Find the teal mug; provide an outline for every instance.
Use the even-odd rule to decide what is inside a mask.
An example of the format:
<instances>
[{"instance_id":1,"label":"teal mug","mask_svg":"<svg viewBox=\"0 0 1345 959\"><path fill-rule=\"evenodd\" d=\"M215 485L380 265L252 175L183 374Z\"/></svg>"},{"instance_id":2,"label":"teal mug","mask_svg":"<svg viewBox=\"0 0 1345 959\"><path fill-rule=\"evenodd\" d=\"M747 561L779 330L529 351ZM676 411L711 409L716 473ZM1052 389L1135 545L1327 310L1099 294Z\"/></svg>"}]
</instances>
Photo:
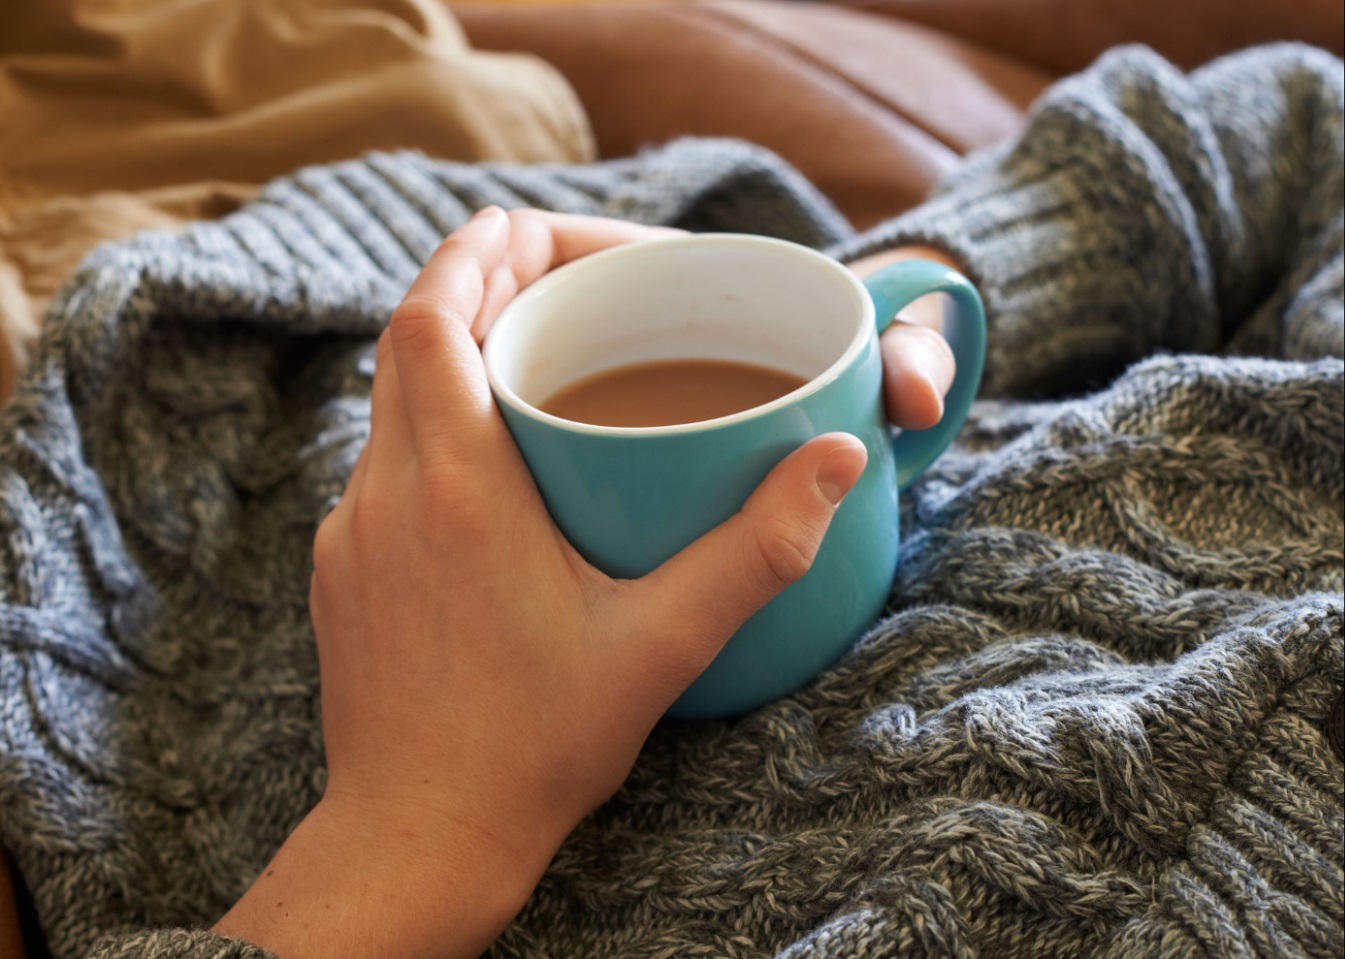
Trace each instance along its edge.
<instances>
[{"instance_id":1,"label":"teal mug","mask_svg":"<svg viewBox=\"0 0 1345 959\"><path fill-rule=\"evenodd\" d=\"M968 280L944 266L924 261L902 261L861 281L837 261L798 244L750 235L702 234L616 247L563 266L526 289L499 315L484 344L485 365L495 398L558 527L589 562L616 578L640 577L735 512L774 465L806 441L825 432L844 431L861 438L868 450L868 465L839 508L811 569L748 620L668 713L683 718L736 716L796 690L838 659L875 620L886 603L899 553L898 494L942 452L963 424L981 380L986 324L980 298ZM708 421L660 427L608 427L573 422L544 413L537 406L562 388L596 372L640 361L705 358L752 363L795 373L807 384L766 405ZM955 308L945 333L956 357L957 371L938 426L893 437L884 413L878 335L907 303L936 290L950 295Z\"/></svg>"}]
</instances>

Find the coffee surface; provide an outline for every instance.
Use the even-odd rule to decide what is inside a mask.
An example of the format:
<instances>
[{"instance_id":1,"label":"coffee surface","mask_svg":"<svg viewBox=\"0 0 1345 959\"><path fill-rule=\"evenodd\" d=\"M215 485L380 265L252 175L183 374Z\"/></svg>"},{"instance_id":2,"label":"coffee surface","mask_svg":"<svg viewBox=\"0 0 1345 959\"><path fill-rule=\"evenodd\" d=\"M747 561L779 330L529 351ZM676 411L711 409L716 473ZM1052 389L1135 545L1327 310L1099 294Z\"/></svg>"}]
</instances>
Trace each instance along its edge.
<instances>
[{"instance_id":1,"label":"coffee surface","mask_svg":"<svg viewBox=\"0 0 1345 959\"><path fill-rule=\"evenodd\" d=\"M538 405L541 410L564 419L601 426L648 427L699 422L747 410L770 402L806 384L806 379L791 373L749 363L709 359L677 359L636 363L605 370L572 383Z\"/></svg>"}]
</instances>

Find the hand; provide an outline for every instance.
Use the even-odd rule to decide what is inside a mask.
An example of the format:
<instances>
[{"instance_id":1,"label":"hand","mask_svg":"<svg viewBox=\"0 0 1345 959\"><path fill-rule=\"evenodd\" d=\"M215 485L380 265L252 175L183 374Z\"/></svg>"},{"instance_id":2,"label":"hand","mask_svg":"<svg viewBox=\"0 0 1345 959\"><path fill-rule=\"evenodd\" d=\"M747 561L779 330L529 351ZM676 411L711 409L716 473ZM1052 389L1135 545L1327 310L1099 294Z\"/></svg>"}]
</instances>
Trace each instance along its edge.
<instances>
[{"instance_id":1,"label":"hand","mask_svg":"<svg viewBox=\"0 0 1345 959\"><path fill-rule=\"evenodd\" d=\"M605 247L666 233L603 219L485 210L441 244L394 314L378 346L369 438L342 499L318 530L310 605L320 661L323 728L329 775L325 796L218 929L267 947L287 959L354 956L422 959L478 955L520 908L566 834L620 786L654 723L748 616L809 567L837 505L866 465L864 445L844 433L817 437L780 462L736 515L641 580L612 580L585 562L557 531L492 399L477 346L493 318L517 291L553 267Z\"/></svg>"},{"instance_id":2,"label":"hand","mask_svg":"<svg viewBox=\"0 0 1345 959\"><path fill-rule=\"evenodd\" d=\"M897 321L880 338L884 372L884 394L889 419L895 426L911 429L925 429L938 423L943 414L943 398L953 381L956 367L952 351L943 336L943 295L931 294L916 300L897 315ZM904 260L918 258L943 263L962 273L965 269L944 251L931 247L905 246L868 257L850 264L850 269L862 279L883 267Z\"/></svg>"}]
</instances>

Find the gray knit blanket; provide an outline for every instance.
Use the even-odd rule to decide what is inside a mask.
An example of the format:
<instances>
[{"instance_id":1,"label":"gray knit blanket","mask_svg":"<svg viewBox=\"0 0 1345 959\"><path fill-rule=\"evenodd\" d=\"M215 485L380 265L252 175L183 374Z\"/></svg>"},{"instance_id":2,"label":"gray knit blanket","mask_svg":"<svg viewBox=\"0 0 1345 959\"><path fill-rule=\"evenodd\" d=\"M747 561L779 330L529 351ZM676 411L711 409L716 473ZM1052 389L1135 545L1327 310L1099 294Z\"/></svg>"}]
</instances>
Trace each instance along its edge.
<instances>
[{"instance_id":1,"label":"gray knit blanket","mask_svg":"<svg viewBox=\"0 0 1345 959\"><path fill-rule=\"evenodd\" d=\"M367 436L374 338L436 242L482 204L530 205L688 227L774 234L851 257L911 240L942 245L960 256L985 295L992 329L984 395L957 444L903 500L904 549L885 615L842 661L800 692L734 721L661 724L622 790L573 833L523 911L489 952L495 959L894 959L898 957L1338 957L1345 946L1343 771L1321 728L1345 677L1342 637L1345 366L1342 362L1342 63L1307 48L1281 47L1231 58L1185 77L1145 50L1123 50L1045 94L1021 139L973 160L930 204L859 238L814 189L774 156L739 142L686 140L632 159L579 168L457 165L399 153L297 172L233 217L97 249L54 304L38 351L0 425L0 830L54 959L267 959L264 950L204 932L240 895L324 789L316 656L306 612L311 540Z\"/></svg>"}]
</instances>

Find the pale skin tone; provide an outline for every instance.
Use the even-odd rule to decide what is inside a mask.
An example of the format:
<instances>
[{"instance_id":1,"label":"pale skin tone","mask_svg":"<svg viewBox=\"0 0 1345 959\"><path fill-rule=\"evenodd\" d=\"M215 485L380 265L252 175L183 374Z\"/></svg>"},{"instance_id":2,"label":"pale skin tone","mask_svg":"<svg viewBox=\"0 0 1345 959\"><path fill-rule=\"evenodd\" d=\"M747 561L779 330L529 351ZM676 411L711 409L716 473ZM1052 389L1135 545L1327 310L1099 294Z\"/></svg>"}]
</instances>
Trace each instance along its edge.
<instances>
[{"instance_id":1,"label":"pale skin tone","mask_svg":"<svg viewBox=\"0 0 1345 959\"><path fill-rule=\"evenodd\" d=\"M584 562L556 530L492 400L478 346L499 310L521 289L554 267L598 250L673 232L594 218L490 209L447 238L416 280L379 341L371 407L371 435L341 499L316 536L310 608L319 654L324 738L329 776L326 793L216 929L268 948L285 959L466 959L478 956L521 908L565 836L622 784L655 722L746 617L808 569L837 505L866 464L863 444L844 433L816 437L777 465L737 515L640 580L612 580ZM936 300L914 304L882 339L885 401L894 424L922 429L938 421L954 368ZM852 265L861 277L887 262L913 256L952 262L939 251L907 247ZM16 921L0 898L0 944L9 945Z\"/></svg>"}]
</instances>

